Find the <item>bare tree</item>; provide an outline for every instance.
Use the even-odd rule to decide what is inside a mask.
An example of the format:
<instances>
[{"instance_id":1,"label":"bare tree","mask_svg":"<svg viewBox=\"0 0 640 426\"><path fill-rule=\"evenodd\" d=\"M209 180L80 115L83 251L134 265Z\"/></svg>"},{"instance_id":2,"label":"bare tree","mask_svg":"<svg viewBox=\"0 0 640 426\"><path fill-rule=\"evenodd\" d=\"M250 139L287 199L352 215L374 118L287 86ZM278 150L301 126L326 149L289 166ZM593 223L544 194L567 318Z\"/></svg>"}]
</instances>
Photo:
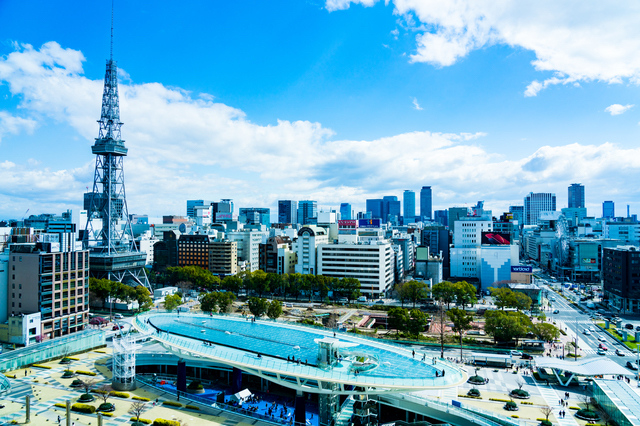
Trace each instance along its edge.
<instances>
[{"instance_id":1,"label":"bare tree","mask_svg":"<svg viewBox=\"0 0 640 426\"><path fill-rule=\"evenodd\" d=\"M594 404L594 400L590 395L586 394L582 395L579 395L578 400L579 398L579 401L585 404L585 407L588 412L590 410L590 406Z\"/></svg>"},{"instance_id":2,"label":"bare tree","mask_svg":"<svg viewBox=\"0 0 640 426\"><path fill-rule=\"evenodd\" d=\"M89 394L92 388L96 385L97 381L97 379L93 378L86 378L84 379L80 379L81 383L81 387L85 390L85 394Z\"/></svg>"},{"instance_id":3,"label":"bare tree","mask_svg":"<svg viewBox=\"0 0 640 426\"><path fill-rule=\"evenodd\" d=\"M544 407L540 407L539 409L545 417L546 421L549 422L549 416L553 413L554 409L548 406L542 406Z\"/></svg>"},{"instance_id":4,"label":"bare tree","mask_svg":"<svg viewBox=\"0 0 640 426\"><path fill-rule=\"evenodd\" d=\"M523 378L518 378L518 380L516 382L517 385L519 390L522 390L522 388L526 383Z\"/></svg>"},{"instance_id":5,"label":"bare tree","mask_svg":"<svg viewBox=\"0 0 640 426\"><path fill-rule=\"evenodd\" d=\"M128 411L128 413L135 417L136 417L136 424L139 425L140 423L140 417L146 408L146 402L137 401L132 403Z\"/></svg>"},{"instance_id":6,"label":"bare tree","mask_svg":"<svg viewBox=\"0 0 640 426\"><path fill-rule=\"evenodd\" d=\"M100 386L95 392L103 402L103 404L107 404L108 399L111 397L110 392L113 390L111 386L107 384Z\"/></svg>"}]
</instances>

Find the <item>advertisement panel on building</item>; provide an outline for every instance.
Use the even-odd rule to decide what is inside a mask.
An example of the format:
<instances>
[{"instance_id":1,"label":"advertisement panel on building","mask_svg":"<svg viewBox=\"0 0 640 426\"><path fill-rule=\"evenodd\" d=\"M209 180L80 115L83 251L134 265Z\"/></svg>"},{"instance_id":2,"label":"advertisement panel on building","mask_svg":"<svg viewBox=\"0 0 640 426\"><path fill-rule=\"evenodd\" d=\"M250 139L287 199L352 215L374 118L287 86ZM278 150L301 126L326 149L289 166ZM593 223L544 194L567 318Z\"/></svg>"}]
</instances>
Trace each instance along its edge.
<instances>
[{"instance_id":1,"label":"advertisement panel on building","mask_svg":"<svg viewBox=\"0 0 640 426\"><path fill-rule=\"evenodd\" d=\"M363 228L380 228L380 219L359 219L358 222L358 227Z\"/></svg>"},{"instance_id":2,"label":"advertisement panel on building","mask_svg":"<svg viewBox=\"0 0 640 426\"><path fill-rule=\"evenodd\" d=\"M582 261L583 264L594 264L596 263L596 259L590 258L583 258Z\"/></svg>"},{"instance_id":3,"label":"advertisement panel on building","mask_svg":"<svg viewBox=\"0 0 640 426\"><path fill-rule=\"evenodd\" d=\"M356 228L357 226L357 220L338 220L338 224L339 228Z\"/></svg>"},{"instance_id":4,"label":"advertisement panel on building","mask_svg":"<svg viewBox=\"0 0 640 426\"><path fill-rule=\"evenodd\" d=\"M233 220L233 214L231 213L217 212L216 215L216 219L217 221L224 220Z\"/></svg>"},{"instance_id":5,"label":"advertisement panel on building","mask_svg":"<svg viewBox=\"0 0 640 426\"><path fill-rule=\"evenodd\" d=\"M533 269L533 267L531 266L511 266L511 272L514 273L527 273L531 274Z\"/></svg>"},{"instance_id":6,"label":"advertisement panel on building","mask_svg":"<svg viewBox=\"0 0 640 426\"><path fill-rule=\"evenodd\" d=\"M482 232L481 237L481 244L486 245L510 245L510 234L506 233L492 232Z\"/></svg>"}]
</instances>

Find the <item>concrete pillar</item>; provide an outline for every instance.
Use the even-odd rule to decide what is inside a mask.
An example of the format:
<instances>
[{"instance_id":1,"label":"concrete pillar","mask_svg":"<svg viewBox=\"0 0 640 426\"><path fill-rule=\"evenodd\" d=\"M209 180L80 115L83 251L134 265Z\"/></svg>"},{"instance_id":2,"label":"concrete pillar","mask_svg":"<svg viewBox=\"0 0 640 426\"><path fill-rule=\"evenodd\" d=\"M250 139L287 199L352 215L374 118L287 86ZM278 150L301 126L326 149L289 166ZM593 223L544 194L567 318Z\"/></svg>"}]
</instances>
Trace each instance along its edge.
<instances>
[{"instance_id":1,"label":"concrete pillar","mask_svg":"<svg viewBox=\"0 0 640 426\"><path fill-rule=\"evenodd\" d=\"M298 390L296 394L295 402L294 415L294 422L300 424L306 424L306 408L305 406L306 400L304 392Z\"/></svg>"},{"instance_id":2,"label":"concrete pillar","mask_svg":"<svg viewBox=\"0 0 640 426\"><path fill-rule=\"evenodd\" d=\"M233 369L232 376L232 384L231 382L232 389L232 393L234 394L242 390L242 372L241 370L234 367Z\"/></svg>"},{"instance_id":3,"label":"concrete pillar","mask_svg":"<svg viewBox=\"0 0 640 426\"><path fill-rule=\"evenodd\" d=\"M187 388L186 369L186 363L183 359L178 361L177 370L177 390L181 392L186 392Z\"/></svg>"},{"instance_id":4,"label":"concrete pillar","mask_svg":"<svg viewBox=\"0 0 640 426\"><path fill-rule=\"evenodd\" d=\"M66 426L71 426L71 415L70 417L71 402L72 401L68 400L66 402Z\"/></svg>"},{"instance_id":5,"label":"concrete pillar","mask_svg":"<svg viewBox=\"0 0 640 426\"><path fill-rule=\"evenodd\" d=\"M99 426L103 426L103 417L101 413L98 413L97 416L97 425Z\"/></svg>"},{"instance_id":6,"label":"concrete pillar","mask_svg":"<svg viewBox=\"0 0 640 426\"><path fill-rule=\"evenodd\" d=\"M25 398L26 401L25 402L26 413L25 418L25 423L30 423L30 397L28 394Z\"/></svg>"}]
</instances>

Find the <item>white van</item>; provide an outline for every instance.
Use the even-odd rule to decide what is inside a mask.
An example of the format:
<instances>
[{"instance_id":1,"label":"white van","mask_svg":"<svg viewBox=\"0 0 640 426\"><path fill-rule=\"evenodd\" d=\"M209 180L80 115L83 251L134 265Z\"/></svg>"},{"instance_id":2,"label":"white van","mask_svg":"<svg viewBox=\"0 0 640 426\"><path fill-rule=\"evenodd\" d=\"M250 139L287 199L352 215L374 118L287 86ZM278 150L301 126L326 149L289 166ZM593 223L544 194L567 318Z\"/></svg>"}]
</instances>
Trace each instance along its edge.
<instances>
[{"instance_id":1,"label":"white van","mask_svg":"<svg viewBox=\"0 0 640 426\"><path fill-rule=\"evenodd\" d=\"M358 297L357 301L360 302L366 303L367 301L367 297L365 296L362 296Z\"/></svg>"}]
</instances>

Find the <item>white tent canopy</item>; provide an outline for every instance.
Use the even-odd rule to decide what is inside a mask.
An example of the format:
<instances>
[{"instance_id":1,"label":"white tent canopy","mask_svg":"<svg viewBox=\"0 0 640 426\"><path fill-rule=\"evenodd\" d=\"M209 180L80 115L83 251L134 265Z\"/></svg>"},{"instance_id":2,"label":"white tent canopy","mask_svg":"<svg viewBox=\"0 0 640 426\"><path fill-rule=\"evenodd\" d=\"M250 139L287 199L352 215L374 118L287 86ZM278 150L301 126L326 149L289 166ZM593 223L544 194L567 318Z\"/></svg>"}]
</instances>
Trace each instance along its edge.
<instances>
[{"instance_id":1,"label":"white tent canopy","mask_svg":"<svg viewBox=\"0 0 640 426\"><path fill-rule=\"evenodd\" d=\"M604 358L593 358L577 361L562 360L557 358L535 357L535 364L540 368L549 368L553 370L561 385L565 386L569 384L574 375L577 375L590 377L607 374L614 375L634 375L635 373L625 368L611 360ZM572 373L565 384L558 373L562 374L566 372Z\"/></svg>"},{"instance_id":2,"label":"white tent canopy","mask_svg":"<svg viewBox=\"0 0 640 426\"><path fill-rule=\"evenodd\" d=\"M248 389L244 389L234 394L230 397L231 399L236 401L239 403L241 403L245 401L250 398L253 394Z\"/></svg>"}]
</instances>

